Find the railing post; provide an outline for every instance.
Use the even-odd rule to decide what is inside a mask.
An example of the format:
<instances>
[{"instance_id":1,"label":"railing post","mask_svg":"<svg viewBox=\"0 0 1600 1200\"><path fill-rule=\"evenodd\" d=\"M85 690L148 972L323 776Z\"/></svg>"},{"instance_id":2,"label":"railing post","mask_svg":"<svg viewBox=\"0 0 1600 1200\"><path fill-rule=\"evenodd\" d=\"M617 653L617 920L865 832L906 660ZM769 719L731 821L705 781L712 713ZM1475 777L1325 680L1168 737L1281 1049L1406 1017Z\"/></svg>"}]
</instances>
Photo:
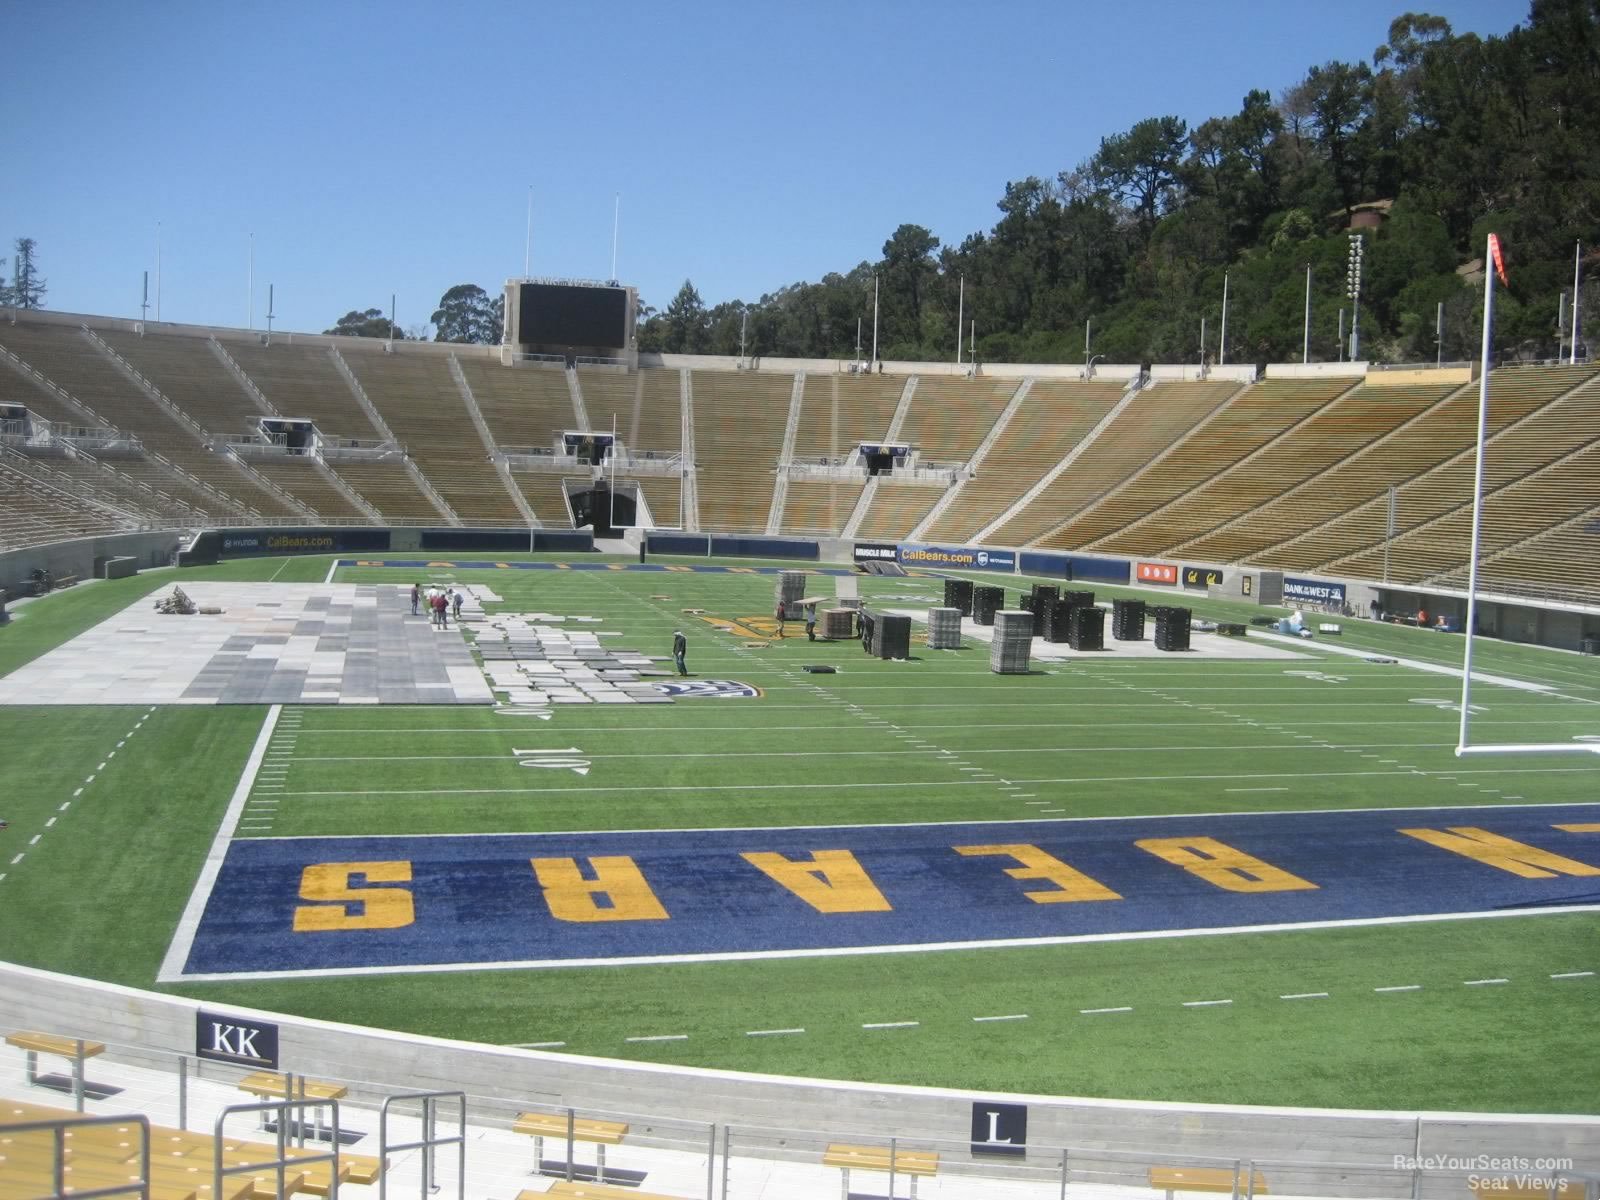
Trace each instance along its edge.
<instances>
[{"instance_id":1,"label":"railing post","mask_svg":"<svg viewBox=\"0 0 1600 1200\"><path fill-rule=\"evenodd\" d=\"M575 1108L568 1107L566 1162L565 1180L569 1182L573 1181L574 1175L574 1166Z\"/></svg>"},{"instance_id":2,"label":"railing post","mask_svg":"<svg viewBox=\"0 0 1600 1200\"><path fill-rule=\"evenodd\" d=\"M889 1170L888 1189L890 1200L893 1200L895 1186L897 1141L896 1137L891 1137L889 1147Z\"/></svg>"},{"instance_id":3,"label":"railing post","mask_svg":"<svg viewBox=\"0 0 1600 1200\"><path fill-rule=\"evenodd\" d=\"M731 1165L731 1128L724 1124L723 1131L723 1154L722 1195L721 1200L727 1200L729 1192L729 1177Z\"/></svg>"},{"instance_id":4,"label":"railing post","mask_svg":"<svg viewBox=\"0 0 1600 1200\"><path fill-rule=\"evenodd\" d=\"M1064 1147L1062 1151L1061 1173L1060 1194L1061 1200L1066 1200L1069 1173L1068 1158L1068 1150Z\"/></svg>"},{"instance_id":5,"label":"railing post","mask_svg":"<svg viewBox=\"0 0 1600 1200\"><path fill-rule=\"evenodd\" d=\"M183 1056L178 1056L178 1113L179 1129L187 1129L187 1058Z\"/></svg>"},{"instance_id":6,"label":"railing post","mask_svg":"<svg viewBox=\"0 0 1600 1200\"><path fill-rule=\"evenodd\" d=\"M709 1125L708 1167L706 1190L706 1200L715 1200L715 1171L717 1139L716 1134L716 1126L714 1122Z\"/></svg>"}]
</instances>

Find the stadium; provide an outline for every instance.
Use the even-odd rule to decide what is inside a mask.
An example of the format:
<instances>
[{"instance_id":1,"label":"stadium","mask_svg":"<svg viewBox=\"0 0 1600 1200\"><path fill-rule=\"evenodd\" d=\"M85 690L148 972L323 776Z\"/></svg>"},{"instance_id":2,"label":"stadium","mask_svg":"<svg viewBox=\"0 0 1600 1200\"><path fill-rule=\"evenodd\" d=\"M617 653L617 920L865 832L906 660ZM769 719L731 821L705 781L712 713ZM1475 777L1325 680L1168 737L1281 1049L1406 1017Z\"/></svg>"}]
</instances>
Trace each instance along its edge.
<instances>
[{"instance_id":1,"label":"stadium","mask_svg":"<svg viewBox=\"0 0 1600 1200\"><path fill-rule=\"evenodd\" d=\"M1362 359L1340 313L1337 354L1311 354L1311 265L1306 263L1304 350L1241 363L1222 354L1128 360L1024 361L879 356L875 298L854 353L787 355L779 342L667 347L634 285L523 273L504 280L490 334L456 341L401 337L392 317L361 337L49 310L14 288L0 326L0 1200L139 1194L179 1200L451 1190L476 1197L1042 1197L1129 1200L1152 1195L1597 1200L1600 1128L1594 1097L1600 941L1600 380L1563 293L1561 353L1492 345L1493 297L1507 282L1496 238L1461 273L1484 324L1482 359L1448 361L1442 299L1436 358ZM1325 240L1364 246L1374 206L1344 205Z\"/></svg>"}]
</instances>

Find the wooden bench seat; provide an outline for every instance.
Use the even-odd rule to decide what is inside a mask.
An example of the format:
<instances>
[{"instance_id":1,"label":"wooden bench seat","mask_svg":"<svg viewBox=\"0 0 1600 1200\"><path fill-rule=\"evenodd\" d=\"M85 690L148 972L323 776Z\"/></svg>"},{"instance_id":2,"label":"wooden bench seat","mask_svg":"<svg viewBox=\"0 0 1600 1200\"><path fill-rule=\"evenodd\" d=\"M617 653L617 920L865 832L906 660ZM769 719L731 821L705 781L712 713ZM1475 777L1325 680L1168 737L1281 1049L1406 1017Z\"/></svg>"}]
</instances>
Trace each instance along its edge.
<instances>
[{"instance_id":1,"label":"wooden bench seat","mask_svg":"<svg viewBox=\"0 0 1600 1200\"><path fill-rule=\"evenodd\" d=\"M1241 1195L1259 1195L1268 1193L1267 1181L1260 1173L1253 1173L1246 1179L1239 1178L1235 1171L1227 1168L1191 1168L1151 1167L1149 1171L1149 1186L1166 1192L1166 1200L1173 1200L1173 1193L1179 1191L1196 1191L1234 1194L1237 1185Z\"/></svg>"},{"instance_id":2,"label":"wooden bench seat","mask_svg":"<svg viewBox=\"0 0 1600 1200\"><path fill-rule=\"evenodd\" d=\"M512 1132L535 1138L535 1172L543 1172L543 1141L545 1137L569 1138L569 1131L573 1142L589 1142L596 1144L596 1182L603 1185L605 1172L605 1146L621 1144L630 1127L624 1123L583 1118L570 1119L566 1114L530 1111L519 1113L512 1125ZM574 1146L569 1143L563 1168L574 1164Z\"/></svg>"},{"instance_id":3,"label":"wooden bench seat","mask_svg":"<svg viewBox=\"0 0 1600 1200\"><path fill-rule=\"evenodd\" d=\"M665 1194L641 1191L635 1188L596 1183L558 1180L545 1192L522 1191L516 1200L536 1200L540 1197L547 1196L567 1197L571 1200L684 1200L684 1198Z\"/></svg>"},{"instance_id":4,"label":"wooden bench seat","mask_svg":"<svg viewBox=\"0 0 1600 1200\"><path fill-rule=\"evenodd\" d=\"M104 1043L40 1032L25 1031L6 1035L6 1043L24 1050L26 1054L26 1081L31 1086L41 1085L41 1078L38 1073L38 1056L43 1053L59 1055L68 1059L72 1067L72 1093L76 1100L78 1110L82 1112L84 1084L84 1063L86 1059L103 1054L107 1048Z\"/></svg>"},{"instance_id":5,"label":"wooden bench seat","mask_svg":"<svg viewBox=\"0 0 1600 1200\"><path fill-rule=\"evenodd\" d=\"M828 1146L823 1156L822 1165L841 1168L842 1174L842 1200L849 1200L849 1174L852 1169L861 1169L890 1172L892 1161L891 1192L893 1175L904 1175L910 1178L909 1195L915 1199L918 1177L937 1175L939 1156L937 1152L897 1149L891 1154L889 1146L860 1145L834 1143Z\"/></svg>"}]
</instances>

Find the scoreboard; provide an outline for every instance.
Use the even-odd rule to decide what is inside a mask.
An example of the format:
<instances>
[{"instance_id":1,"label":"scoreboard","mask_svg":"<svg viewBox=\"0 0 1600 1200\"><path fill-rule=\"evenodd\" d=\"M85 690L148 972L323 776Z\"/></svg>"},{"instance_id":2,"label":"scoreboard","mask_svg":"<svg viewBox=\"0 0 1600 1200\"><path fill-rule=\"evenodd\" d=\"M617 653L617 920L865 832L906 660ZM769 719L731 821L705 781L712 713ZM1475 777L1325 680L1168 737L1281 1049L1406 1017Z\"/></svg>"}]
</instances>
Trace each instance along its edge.
<instances>
[{"instance_id":1,"label":"scoreboard","mask_svg":"<svg viewBox=\"0 0 1600 1200\"><path fill-rule=\"evenodd\" d=\"M630 347L636 296L635 289L621 285L567 281L510 280L506 285L506 341L526 350L615 354Z\"/></svg>"}]
</instances>

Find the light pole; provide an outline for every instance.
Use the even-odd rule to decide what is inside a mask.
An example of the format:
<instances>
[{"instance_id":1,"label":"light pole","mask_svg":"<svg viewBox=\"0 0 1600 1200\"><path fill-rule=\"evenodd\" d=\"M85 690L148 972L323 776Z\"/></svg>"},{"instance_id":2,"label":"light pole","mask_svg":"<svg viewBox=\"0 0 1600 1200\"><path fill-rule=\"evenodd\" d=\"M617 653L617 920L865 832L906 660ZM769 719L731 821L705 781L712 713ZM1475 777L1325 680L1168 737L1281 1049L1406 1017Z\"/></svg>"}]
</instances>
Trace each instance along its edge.
<instances>
[{"instance_id":1,"label":"light pole","mask_svg":"<svg viewBox=\"0 0 1600 1200\"><path fill-rule=\"evenodd\" d=\"M1309 348L1311 309L1311 292L1312 276L1311 265L1307 262L1306 270L1302 362L1304 364L1309 362Z\"/></svg>"},{"instance_id":2,"label":"light pole","mask_svg":"<svg viewBox=\"0 0 1600 1200\"><path fill-rule=\"evenodd\" d=\"M1360 232L1349 234L1350 245L1347 256L1347 296L1352 302L1352 310L1350 344L1350 361L1358 361L1360 356L1359 308L1364 252L1364 237Z\"/></svg>"},{"instance_id":3,"label":"light pole","mask_svg":"<svg viewBox=\"0 0 1600 1200\"><path fill-rule=\"evenodd\" d=\"M1219 338L1219 344L1218 365L1226 365L1226 341L1228 306L1229 274L1225 270L1222 303L1222 311Z\"/></svg>"},{"instance_id":4,"label":"light pole","mask_svg":"<svg viewBox=\"0 0 1600 1200\"><path fill-rule=\"evenodd\" d=\"M964 323L964 273L960 277L960 286L958 296L958 313L956 346L957 350L957 357L956 362L958 366L962 363L961 327Z\"/></svg>"}]
</instances>

